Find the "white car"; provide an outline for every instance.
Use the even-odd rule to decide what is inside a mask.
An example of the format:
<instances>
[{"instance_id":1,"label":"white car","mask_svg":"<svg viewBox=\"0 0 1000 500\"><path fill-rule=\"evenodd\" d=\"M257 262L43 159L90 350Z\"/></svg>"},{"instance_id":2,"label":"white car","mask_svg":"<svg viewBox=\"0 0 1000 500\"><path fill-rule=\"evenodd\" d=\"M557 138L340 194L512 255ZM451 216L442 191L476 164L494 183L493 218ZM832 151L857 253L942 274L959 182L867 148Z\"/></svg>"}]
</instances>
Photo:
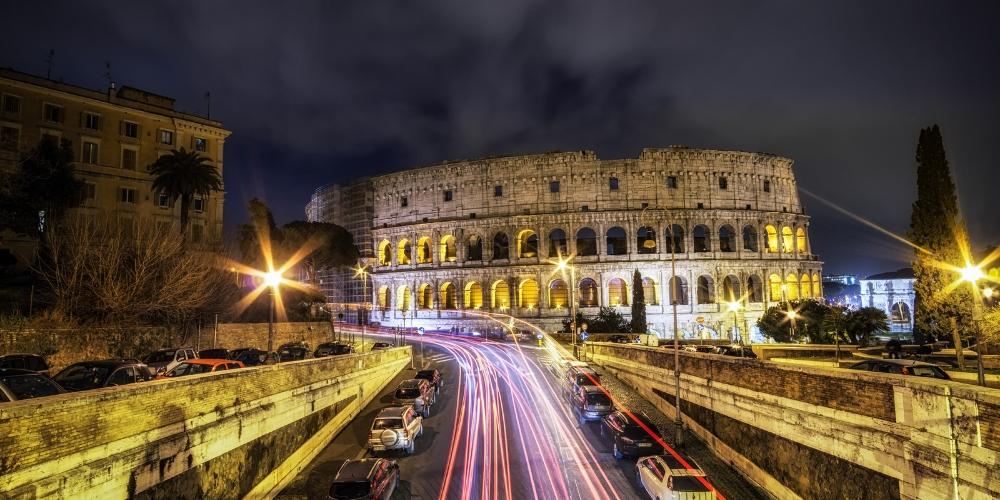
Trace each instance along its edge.
<instances>
[{"instance_id":1,"label":"white car","mask_svg":"<svg viewBox=\"0 0 1000 500\"><path fill-rule=\"evenodd\" d=\"M413 453L415 446L415 439L423 434L422 417L416 413L412 406L397 406L382 409L374 421L371 428L368 443L368 450L371 454L384 451L402 449L408 455Z\"/></svg>"},{"instance_id":2,"label":"white car","mask_svg":"<svg viewBox=\"0 0 1000 500\"><path fill-rule=\"evenodd\" d=\"M637 473L639 480L649 497L654 500L708 500L717 498L715 491L709 488L704 480L705 472L690 459L689 463L693 468L687 468L671 455L663 456L649 456L640 458L637 462Z\"/></svg>"}]
</instances>

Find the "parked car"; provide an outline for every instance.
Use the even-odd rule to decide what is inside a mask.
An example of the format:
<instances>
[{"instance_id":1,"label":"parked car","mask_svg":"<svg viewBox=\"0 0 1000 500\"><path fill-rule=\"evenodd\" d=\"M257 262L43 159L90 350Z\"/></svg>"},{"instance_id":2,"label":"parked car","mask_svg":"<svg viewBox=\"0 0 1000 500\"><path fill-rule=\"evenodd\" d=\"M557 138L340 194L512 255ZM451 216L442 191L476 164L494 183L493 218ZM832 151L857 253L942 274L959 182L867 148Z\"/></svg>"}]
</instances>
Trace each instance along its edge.
<instances>
[{"instance_id":1,"label":"parked car","mask_svg":"<svg viewBox=\"0 0 1000 500\"><path fill-rule=\"evenodd\" d=\"M313 355L318 358L319 357L350 354L354 352L353 346L336 342L328 342L319 344Z\"/></svg>"},{"instance_id":2,"label":"parked car","mask_svg":"<svg viewBox=\"0 0 1000 500\"><path fill-rule=\"evenodd\" d=\"M0 368L0 403L49 396L63 393L66 391L52 380L34 371L14 368Z\"/></svg>"},{"instance_id":3,"label":"parked car","mask_svg":"<svg viewBox=\"0 0 1000 500\"><path fill-rule=\"evenodd\" d=\"M157 379L171 378L227 370L243 368L244 366L241 362L232 360L222 359L193 359L181 363L171 370L157 376Z\"/></svg>"},{"instance_id":4,"label":"parked car","mask_svg":"<svg viewBox=\"0 0 1000 500\"><path fill-rule=\"evenodd\" d=\"M393 347L391 343L385 342L374 342L372 345L371 350L376 350L389 349Z\"/></svg>"},{"instance_id":5,"label":"parked car","mask_svg":"<svg viewBox=\"0 0 1000 500\"><path fill-rule=\"evenodd\" d=\"M671 455L641 457L637 462L639 481L650 498L663 499L708 500L717 498L715 491L709 488L704 478L706 473L691 460L688 461L691 468L685 467L681 462Z\"/></svg>"},{"instance_id":6,"label":"parked car","mask_svg":"<svg viewBox=\"0 0 1000 500\"><path fill-rule=\"evenodd\" d=\"M591 385L583 385L577 387L571 394L569 398L569 402L581 425L588 421L593 421L600 420L611 413L614 409L611 399L600 387Z\"/></svg>"},{"instance_id":7,"label":"parked car","mask_svg":"<svg viewBox=\"0 0 1000 500\"><path fill-rule=\"evenodd\" d=\"M78 362L60 371L53 379L69 392L73 392L135 383L153 380L156 374L152 368L136 360L128 359L110 359L106 360Z\"/></svg>"},{"instance_id":8,"label":"parked car","mask_svg":"<svg viewBox=\"0 0 1000 500\"><path fill-rule=\"evenodd\" d=\"M637 335L610 335L605 340L606 342L615 343L630 344L639 343L641 338Z\"/></svg>"},{"instance_id":9,"label":"parked car","mask_svg":"<svg viewBox=\"0 0 1000 500\"><path fill-rule=\"evenodd\" d=\"M50 375L50 369L46 361L42 356L31 354L7 354L0 357L0 369L5 368L11 368L27 370L36 372L46 376Z\"/></svg>"},{"instance_id":10,"label":"parked car","mask_svg":"<svg viewBox=\"0 0 1000 500\"><path fill-rule=\"evenodd\" d=\"M165 349L160 349L149 354L142 359L143 363L154 369L158 374L163 373L172 369L182 362L191 359L197 359L197 355L192 348L167 348Z\"/></svg>"},{"instance_id":11,"label":"parked car","mask_svg":"<svg viewBox=\"0 0 1000 500\"><path fill-rule=\"evenodd\" d=\"M752 358L756 359L757 355L752 350L749 346L734 344L732 345L724 345L716 346L714 352L717 354L736 357Z\"/></svg>"},{"instance_id":12,"label":"parked car","mask_svg":"<svg viewBox=\"0 0 1000 500\"><path fill-rule=\"evenodd\" d=\"M407 454L412 454L415 448L415 439L423 434L423 417L410 405L387 407L380 411L372 424L368 442L368 452L372 454L392 450L403 450Z\"/></svg>"},{"instance_id":13,"label":"parked car","mask_svg":"<svg viewBox=\"0 0 1000 500\"><path fill-rule=\"evenodd\" d=\"M198 357L208 359L230 359L230 352L228 349L220 348L213 348L211 349L205 349L198 352Z\"/></svg>"},{"instance_id":14,"label":"parked car","mask_svg":"<svg viewBox=\"0 0 1000 500\"><path fill-rule=\"evenodd\" d=\"M283 362L307 359L311 353L308 347L296 346L281 347L277 352L279 362Z\"/></svg>"},{"instance_id":15,"label":"parked car","mask_svg":"<svg viewBox=\"0 0 1000 500\"><path fill-rule=\"evenodd\" d=\"M687 344L682 347L682 350L691 352L710 353L715 353L715 346L711 345L703 345ZM663 346L669 349L673 349L673 345L669 343Z\"/></svg>"},{"instance_id":16,"label":"parked car","mask_svg":"<svg viewBox=\"0 0 1000 500\"><path fill-rule=\"evenodd\" d=\"M428 381L423 379L409 379L401 382L394 394L394 404L399 405L411 405L419 413L425 417L429 417L430 413L430 408L436 400L433 389Z\"/></svg>"},{"instance_id":17,"label":"parked car","mask_svg":"<svg viewBox=\"0 0 1000 500\"><path fill-rule=\"evenodd\" d=\"M938 366L930 363L912 360L900 359L880 359L878 360L868 360L857 363L851 366L850 369L884 373L889 373L910 376L917 376L934 378L946 380L950 380L948 374Z\"/></svg>"},{"instance_id":18,"label":"parked car","mask_svg":"<svg viewBox=\"0 0 1000 500\"><path fill-rule=\"evenodd\" d=\"M339 469L329 490L328 499L335 500L354 500L369 499L386 500L391 498L399 483L400 474L398 464L394 461L381 458L367 458L358 460L347 460Z\"/></svg>"},{"instance_id":19,"label":"parked car","mask_svg":"<svg viewBox=\"0 0 1000 500\"><path fill-rule=\"evenodd\" d=\"M615 411L603 418L600 430L601 436L612 446L613 456L619 460L625 457L637 457L663 453L663 447L656 439L659 435L659 430L646 415L634 413L630 415L622 411Z\"/></svg>"},{"instance_id":20,"label":"parked car","mask_svg":"<svg viewBox=\"0 0 1000 500\"><path fill-rule=\"evenodd\" d=\"M286 348L294 348L292 347L303 348L309 351L310 347L309 342L302 341L295 341L286 343L280 345L277 350L279 351Z\"/></svg>"},{"instance_id":21,"label":"parked car","mask_svg":"<svg viewBox=\"0 0 1000 500\"><path fill-rule=\"evenodd\" d=\"M419 370L414 377L417 379L422 379L428 381L435 393L439 393L443 386L443 382L441 374L439 370L433 369Z\"/></svg>"},{"instance_id":22,"label":"parked car","mask_svg":"<svg viewBox=\"0 0 1000 500\"><path fill-rule=\"evenodd\" d=\"M575 392L578 387L583 386L592 386L600 384L600 375L595 371L587 366L570 366L565 373L565 384L564 388L568 395Z\"/></svg>"},{"instance_id":23,"label":"parked car","mask_svg":"<svg viewBox=\"0 0 1000 500\"><path fill-rule=\"evenodd\" d=\"M264 351L254 348L245 347L231 350L228 359L241 362L245 366L257 366L267 364L274 364L280 362L277 353Z\"/></svg>"}]
</instances>

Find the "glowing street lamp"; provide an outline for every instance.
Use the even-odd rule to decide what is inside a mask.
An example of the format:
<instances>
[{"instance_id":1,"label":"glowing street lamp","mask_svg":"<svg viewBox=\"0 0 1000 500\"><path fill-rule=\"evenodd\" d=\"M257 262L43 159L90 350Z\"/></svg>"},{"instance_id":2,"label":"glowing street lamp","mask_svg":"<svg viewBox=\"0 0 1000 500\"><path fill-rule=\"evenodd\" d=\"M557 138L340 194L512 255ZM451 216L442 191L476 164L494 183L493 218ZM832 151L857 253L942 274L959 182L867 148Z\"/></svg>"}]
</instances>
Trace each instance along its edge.
<instances>
[{"instance_id":1,"label":"glowing street lamp","mask_svg":"<svg viewBox=\"0 0 1000 500\"><path fill-rule=\"evenodd\" d=\"M738 322L737 313L743 308L740 302L736 300L727 303L727 310L733 313L734 323L733 336L734 338L739 335L738 326ZM742 336L737 339L733 339L739 341L742 345ZM742 348L741 350L741 357L742 355Z\"/></svg>"},{"instance_id":2,"label":"glowing street lamp","mask_svg":"<svg viewBox=\"0 0 1000 500\"><path fill-rule=\"evenodd\" d=\"M575 268L571 263L574 256L570 256L566 258L559 257L554 261L549 261L555 265L556 271L564 275L567 268L570 272L570 306L573 353L575 359L578 356L577 349L577 337L578 333L577 316L577 301L575 295L576 287L575 272Z\"/></svg>"},{"instance_id":3,"label":"glowing street lamp","mask_svg":"<svg viewBox=\"0 0 1000 500\"><path fill-rule=\"evenodd\" d=\"M363 291L363 301L362 305L364 309L363 317L361 319L362 326L361 335L361 350L363 353L366 329L366 325L368 320L368 305L367 286L371 274L368 270L368 265L363 265L363 261L360 261L354 269L355 273L355 277L359 277L362 279Z\"/></svg>"},{"instance_id":4,"label":"glowing street lamp","mask_svg":"<svg viewBox=\"0 0 1000 500\"><path fill-rule=\"evenodd\" d=\"M264 285L268 288L269 305L268 324L268 344L267 349L268 353L273 352L274 334L275 295L278 291L283 278L281 271L270 271L263 274Z\"/></svg>"},{"instance_id":5,"label":"glowing street lamp","mask_svg":"<svg viewBox=\"0 0 1000 500\"><path fill-rule=\"evenodd\" d=\"M801 317L796 310L792 309L788 309L785 313L787 318L791 323L791 335L794 339L795 335L796 323L796 319Z\"/></svg>"},{"instance_id":6,"label":"glowing street lamp","mask_svg":"<svg viewBox=\"0 0 1000 500\"><path fill-rule=\"evenodd\" d=\"M978 381L979 385L985 386L985 378L983 369L984 341L980 324L982 313L982 305L978 296L980 293L978 281L982 280L985 276L980 266L967 262L964 268L957 269L960 276L960 281L968 282L971 288L973 299L973 323L976 334L977 342L977 363ZM989 299L993 296L994 290L990 287L986 287L981 293L984 298ZM962 345L957 345L956 349L962 349Z\"/></svg>"}]
</instances>

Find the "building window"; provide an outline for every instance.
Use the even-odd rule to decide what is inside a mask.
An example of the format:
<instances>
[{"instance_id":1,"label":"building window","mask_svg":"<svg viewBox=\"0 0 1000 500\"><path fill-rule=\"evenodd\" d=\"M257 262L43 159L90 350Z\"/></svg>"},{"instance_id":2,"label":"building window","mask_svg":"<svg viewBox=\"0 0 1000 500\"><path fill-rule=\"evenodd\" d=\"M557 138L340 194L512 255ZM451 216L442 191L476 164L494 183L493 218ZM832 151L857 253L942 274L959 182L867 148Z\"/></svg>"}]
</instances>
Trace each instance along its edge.
<instances>
[{"instance_id":1,"label":"building window","mask_svg":"<svg viewBox=\"0 0 1000 500\"><path fill-rule=\"evenodd\" d=\"M408 207L408 197L404 196L402 196L400 202L400 206L406 208L404 207Z\"/></svg>"},{"instance_id":2,"label":"building window","mask_svg":"<svg viewBox=\"0 0 1000 500\"><path fill-rule=\"evenodd\" d=\"M700 202L696 204L698 209L703 209L704 207L704 203Z\"/></svg>"},{"instance_id":3,"label":"building window","mask_svg":"<svg viewBox=\"0 0 1000 500\"><path fill-rule=\"evenodd\" d=\"M83 128L91 130L95 130L95 131L100 129L100 115L94 113L86 112L83 115Z\"/></svg>"},{"instance_id":4,"label":"building window","mask_svg":"<svg viewBox=\"0 0 1000 500\"><path fill-rule=\"evenodd\" d=\"M609 189L614 191L619 189L619 179L616 177L610 177L609 182Z\"/></svg>"},{"instance_id":5,"label":"building window","mask_svg":"<svg viewBox=\"0 0 1000 500\"><path fill-rule=\"evenodd\" d=\"M666 183L667 187L671 189L676 189L678 186L677 176L668 176L667 179Z\"/></svg>"},{"instance_id":6,"label":"building window","mask_svg":"<svg viewBox=\"0 0 1000 500\"><path fill-rule=\"evenodd\" d=\"M97 164L99 157L99 147L97 143L88 141L83 141L82 146L82 153L81 162L89 164Z\"/></svg>"},{"instance_id":7,"label":"building window","mask_svg":"<svg viewBox=\"0 0 1000 500\"><path fill-rule=\"evenodd\" d=\"M724 190L728 188L728 181L726 177L719 177L718 179L719 189L720 189Z\"/></svg>"},{"instance_id":8,"label":"building window","mask_svg":"<svg viewBox=\"0 0 1000 500\"><path fill-rule=\"evenodd\" d=\"M120 202L125 203L134 204L136 199L136 190L133 188L122 187L120 190Z\"/></svg>"},{"instance_id":9,"label":"building window","mask_svg":"<svg viewBox=\"0 0 1000 500\"><path fill-rule=\"evenodd\" d=\"M43 106L43 116L46 121L54 123L62 123L63 119L63 107L55 104L45 103Z\"/></svg>"},{"instance_id":10,"label":"building window","mask_svg":"<svg viewBox=\"0 0 1000 500\"><path fill-rule=\"evenodd\" d=\"M497 185L495 186L494 187L494 197L502 197L503 195L503 188L501 185Z\"/></svg>"},{"instance_id":11,"label":"building window","mask_svg":"<svg viewBox=\"0 0 1000 500\"><path fill-rule=\"evenodd\" d=\"M193 208L196 213L203 213L204 211L204 199L199 197L195 197L193 201Z\"/></svg>"},{"instance_id":12,"label":"building window","mask_svg":"<svg viewBox=\"0 0 1000 500\"><path fill-rule=\"evenodd\" d=\"M12 127L2 126L4 127L0 127L0 149L7 151L17 151L19 142L19 129Z\"/></svg>"},{"instance_id":13,"label":"building window","mask_svg":"<svg viewBox=\"0 0 1000 500\"><path fill-rule=\"evenodd\" d=\"M560 190L560 181L556 180L550 182L550 192L553 193L558 193Z\"/></svg>"},{"instance_id":14,"label":"building window","mask_svg":"<svg viewBox=\"0 0 1000 500\"><path fill-rule=\"evenodd\" d=\"M81 205L88 201L96 200L96 184L91 182L85 182L81 195Z\"/></svg>"},{"instance_id":15,"label":"building window","mask_svg":"<svg viewBox=\"0 0 1000 500\"><path fill-rule=\"evenodd\" d=\"M163 130L159 130L159 135L158 140L160 144L171 145L174 143L174 132L170 130Z\"/></svg>"},{"instance_id":16,"label":"building window","mask_svg":"<svg viewBox=\"0 0 1000 500\"><path fill-rule=\"evenodd\" d=\"M451 190L448 190L444 191L444 200L445 202L449 202L453 200L453 191Z\"/></svg>"},{"instance_id":17,"label":"building window","mask_svg":"<svg viewBox=\"0 0 1000 500\"><path fill-rule=\"evenodd\" d=\"M764 180L763 183L763 191L766 192L770 192L771 188L770 180Z\"/></svg>"},{"instance_id":18,"label":"building window","mask_svg":"<svg viewBox=\"0 0 1000 500\"><path fill-rule=\"evenodd\" d=\"M6 94L2 95L2 109L5 114L19 115L21 110L21 98L17 96Z\"/></svg>"},{"instance_id":19,"label":"building window","mask_svg":"<svg viewBox=\"0 0 1000 500\"><path fill-rule=\"evenodd\" d=\"M199 137L193 137L193 144L195 151L200 152L207 152L207 140L203 138Z\"/></svg>"},{"instance_id":20,"label":"building window","mask_svg":"<svg viewBox=\"0 0 1000 500\"><path fill-rule=\"evenodd\" d=\"M122 152L121 168L129 170L135 170L137 162L137 151L130 149L123 149Z\"/></svg>"},{"instance_id":21,"label":"building window","mask_svg":"<svg viewBox=\"0 0 1000 500\"><path fill-rule=\"evenodd\" d=\"M166 194L160 193L157 198L157 207L166 209L170 207L170 199Z\"/></svg>"},{"instance_id":22,"label":"building window","mask_svg":"<svg viewBox=\"0 0 1000 500\"><path fill-rule=\"evenodd\" d=\"M134 138L139 138L139 126L136 122L122 121L122 133L125 137Z\"/></svg>"}]
</instances>

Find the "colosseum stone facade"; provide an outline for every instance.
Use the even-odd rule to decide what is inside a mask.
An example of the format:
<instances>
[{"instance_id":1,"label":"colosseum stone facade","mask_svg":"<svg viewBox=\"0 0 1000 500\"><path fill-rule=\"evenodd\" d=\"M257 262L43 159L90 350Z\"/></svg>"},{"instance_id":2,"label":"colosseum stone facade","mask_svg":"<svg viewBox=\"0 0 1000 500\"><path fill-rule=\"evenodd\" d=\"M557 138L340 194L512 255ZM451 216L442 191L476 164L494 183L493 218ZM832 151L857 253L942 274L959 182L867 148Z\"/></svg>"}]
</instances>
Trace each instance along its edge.
<instances>
[{"instance_id":1,"label":"colosseum stone facade","mask_svg":"<svg viewBox=\"0 0 1000 500\"><path fill-rule=\"evenodd\" d=\"M809 221L800 202L790 159L767 154L671 147L643 150L637 159L602 160L587 151L457 161L374 177L373 266L373 320L384 324L440 328L480 321L483 313L506 313L554 331L562 326L574 296L583 315L594 316L602 305L613 307L629 318L633 270L642 273L648 325L658 336L672 336L672 289L677 289L678 321L684 337L756 337L754 323L769 304L784 299L819 297L821 266L809 243ZM573 255L575 284L567 273L557 273L551 259ZM729 304L741 304L734 315Z\"/></svg>"}]
</instances>

